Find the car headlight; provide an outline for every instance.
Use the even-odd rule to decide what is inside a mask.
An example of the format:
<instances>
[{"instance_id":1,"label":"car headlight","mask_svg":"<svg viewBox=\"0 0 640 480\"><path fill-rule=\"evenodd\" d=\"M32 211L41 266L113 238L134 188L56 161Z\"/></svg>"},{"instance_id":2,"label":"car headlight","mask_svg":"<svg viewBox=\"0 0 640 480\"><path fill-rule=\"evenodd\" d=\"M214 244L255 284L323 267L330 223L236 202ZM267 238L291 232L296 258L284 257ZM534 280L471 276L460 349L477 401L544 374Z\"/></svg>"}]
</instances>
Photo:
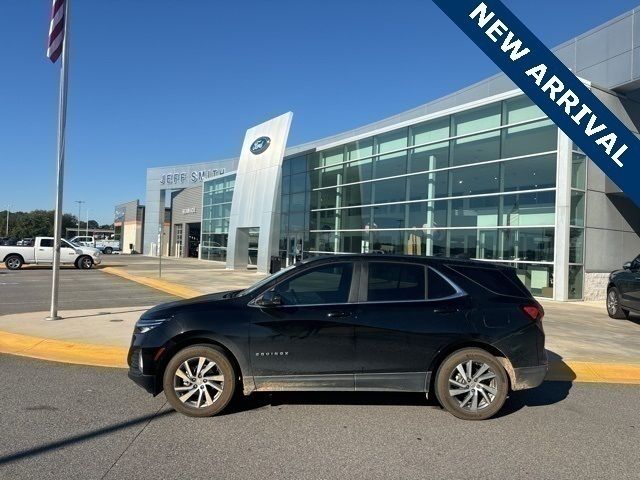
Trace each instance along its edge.
<instances>
[{"instance_id":1,"label":"car headlight","mask_svg":"<svg viewBox=\"0 0 640 480\"><path fill-rule=\"evenodd\" d=\"M135 329L135 333L146 333L151 330L155 328L161 324L169 320L168 318L162 318L160 319L140 319L136 322Z\"/></svg>"}]
</instances>

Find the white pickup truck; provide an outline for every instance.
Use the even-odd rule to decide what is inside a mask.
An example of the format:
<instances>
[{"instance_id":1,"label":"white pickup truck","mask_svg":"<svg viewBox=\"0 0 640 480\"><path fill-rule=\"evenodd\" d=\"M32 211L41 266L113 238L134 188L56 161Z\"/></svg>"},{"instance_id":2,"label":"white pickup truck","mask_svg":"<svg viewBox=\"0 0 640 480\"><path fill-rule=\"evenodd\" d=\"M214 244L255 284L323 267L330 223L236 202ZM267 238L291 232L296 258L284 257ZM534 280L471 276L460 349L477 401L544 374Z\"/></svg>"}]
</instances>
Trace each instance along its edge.
<instances>
[{"instance_id":1,"label":"white pickup truck","mask_svg":"<svg viewBox=\"0 0 640 480\"><path fill-rule=\"evenodd\" d=\"M68 241L74 245L78 245L94 247L106 254L111 254L115 251L120 251L120 242L117 240L112 240L104 239L98 240L91 236L75 236Z\"/></svg>"},{"instance_id":2,"label":"white pickup truck","mask_svg":"<svg viewBox=\"0 0 640 480\"><path fill-rule=\"evenodd\" d=\"M30 247L26 246L0 246L0 262L4 262L7 268L11 270L16 270L21 268L25 264L53 264L54 238L50 237L36 237L34 246ZM60 260L61 264L72 264L81 269L90 269L94 264L97 265L101 263L102 256L100 251L94 247L75 246L63 239L60 251Z\"/></svg>"}]
</instances>

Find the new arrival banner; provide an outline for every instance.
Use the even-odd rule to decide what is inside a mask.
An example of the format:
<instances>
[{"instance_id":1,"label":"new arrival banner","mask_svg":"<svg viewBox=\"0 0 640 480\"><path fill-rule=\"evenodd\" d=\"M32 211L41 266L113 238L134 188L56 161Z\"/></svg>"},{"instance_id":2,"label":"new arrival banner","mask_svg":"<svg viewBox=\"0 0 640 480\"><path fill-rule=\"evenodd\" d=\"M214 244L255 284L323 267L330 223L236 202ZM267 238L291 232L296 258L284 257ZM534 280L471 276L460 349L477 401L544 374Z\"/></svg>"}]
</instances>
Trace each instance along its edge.
<instances>
[{"instance_id":1,"label":"new arrival banner","mask_svg":"<svg viewBox=\"0 0 640 480\"><path fill-rule=\"evenodd\" d=\"M610 178L622 190L640 207L640 141L590 90L583 82L579 79L499 0L433 0L437 5L491 58L513 82L555 122Z\"/></svg>"}]
</instances>

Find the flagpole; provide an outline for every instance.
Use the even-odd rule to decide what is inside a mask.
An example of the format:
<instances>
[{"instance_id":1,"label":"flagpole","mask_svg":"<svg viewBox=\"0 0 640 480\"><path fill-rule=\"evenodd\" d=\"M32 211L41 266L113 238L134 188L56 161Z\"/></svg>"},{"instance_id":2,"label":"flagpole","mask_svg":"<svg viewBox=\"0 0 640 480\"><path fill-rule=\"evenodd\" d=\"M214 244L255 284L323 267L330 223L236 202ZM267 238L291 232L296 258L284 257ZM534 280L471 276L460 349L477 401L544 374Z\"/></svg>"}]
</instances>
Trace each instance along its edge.
<instances>
[{"instance_id":1,"label":"flagpole","mask_svg":"<svg viewBox=\"0 0 640 480\"><path fill-rule=\"evenodd\" d=\"M65 148L66 126L68 79L68 65L69 55L68 55L70 23L69 8L70 0L66 0L64 7L64 30L60 76L59 99L58 125L57 148L57 183L55 217L54 226L54 249L53 256L51 302L50 314L45 320L59 320L58 311L59 278L62 220L63 196Z\"/></svg>"}]
</instances>

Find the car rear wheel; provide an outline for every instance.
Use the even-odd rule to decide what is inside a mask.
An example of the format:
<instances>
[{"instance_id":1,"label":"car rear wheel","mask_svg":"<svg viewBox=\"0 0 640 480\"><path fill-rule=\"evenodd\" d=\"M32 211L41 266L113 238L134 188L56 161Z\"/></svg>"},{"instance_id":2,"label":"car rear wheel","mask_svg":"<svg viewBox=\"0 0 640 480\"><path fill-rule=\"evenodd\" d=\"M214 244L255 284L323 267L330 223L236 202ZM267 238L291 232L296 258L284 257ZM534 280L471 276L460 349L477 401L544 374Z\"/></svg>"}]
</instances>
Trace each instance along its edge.
<instances>
[{"instance_id":1,"label":"car rear wheel","mask_svg":"<svg viewBox=\"0 0 640 480\"><path fill-rule=\"evenodd\" d=\"M438 370L435 382L436 397L444 408L456 417L466 420L482 420L490 418L501 409L507 397L509 386L507 375L503 367L493 355L479 348L467 348L455 352L445 359Z\"/></svg>"},{"instance_id":2,"label":"car rear wheel","mask_svg":"<svg viewBox=\"0 0 640 480\"><path fill-rule=\"evenodd\" d=\"M629 312L623 309L620 303L620 297L618 289L615 287L613 287L608 290L607 295L607 301L606 303L608 315L612 318L617 319L629 319Z\"/></svg>"},{"instance_id":3,"label":"car rear wheel","mask_svg":"<svg viewBox=\"0 0 640 480\"><path fill-rule=\"evenodd\" d=\"M113 249L111 247L107 247L104 249L104 253L108 255L112 254L113 253Z\"/></svg>"},{"instance_id":4,"label":"car rear wheel","mask_svg":"<svg viewBox=\"0 0 640 480\"><path fill-rule=\"evenodd\" d=\"M23 264L23 261L21 257L17 255L11 255L5 259L5 266L10 270L17 270L21 268Z\"/></svg>"},{"instance_id":5,"label":"car rear wheel","mask_svg":"<svg viewBox=\"0 0 640 480\"><path fill-rule=\"evenodd\" d=\"M165 370L163 381L163 385L166 398L175 410L186 415L196 417L206 417L216 415L226 407L233 396L235 388L235 372L232 364L224 353L215 347L200 345L184 348L170 360Z\"/></svg>"}]
</instances>

